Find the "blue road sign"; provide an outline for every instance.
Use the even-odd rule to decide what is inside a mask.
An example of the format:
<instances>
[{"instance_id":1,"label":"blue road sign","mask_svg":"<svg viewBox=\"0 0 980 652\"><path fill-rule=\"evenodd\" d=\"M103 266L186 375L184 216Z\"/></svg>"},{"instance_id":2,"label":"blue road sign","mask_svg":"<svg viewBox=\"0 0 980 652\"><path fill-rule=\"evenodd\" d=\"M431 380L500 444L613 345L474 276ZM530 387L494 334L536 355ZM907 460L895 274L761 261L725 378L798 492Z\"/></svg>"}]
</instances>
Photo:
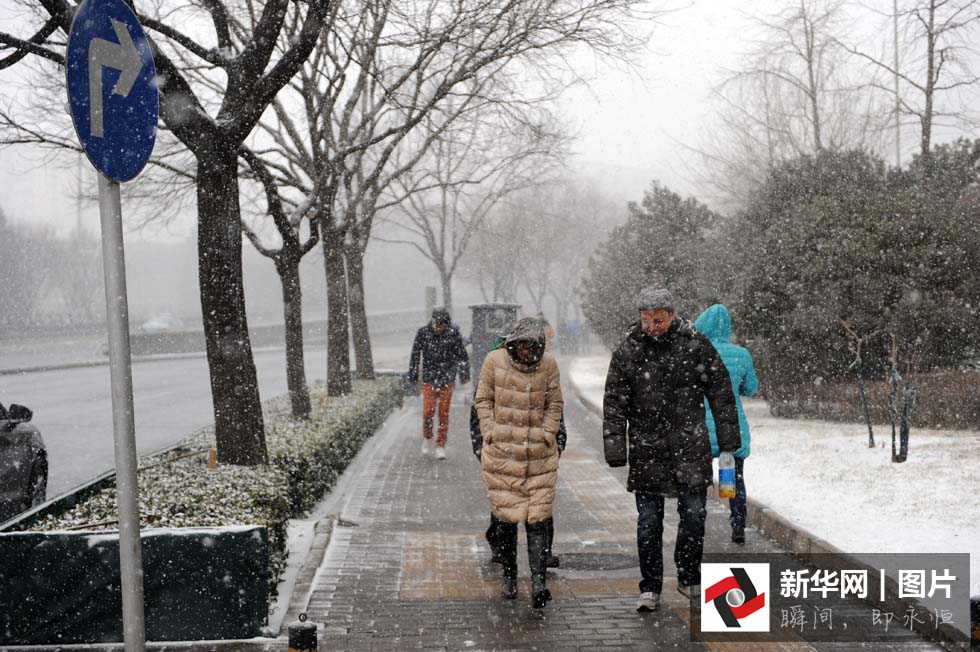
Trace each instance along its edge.
<instances>
[{"instance_id":1,"label":"blue road sign","mask_svg":"<svg viewBox=\"0 0 980 652\"><path fill-rule=\"evenodd\" d=\"M67 48L66 75L70 109L78 138L92 164L107 177L119 181L126 181L136 177L145 165L153 149L158 115L158 96L155 69L149 44L136 16L122 0L85 0L77 11L70 30Z\"/></svg>"}]
</instances>

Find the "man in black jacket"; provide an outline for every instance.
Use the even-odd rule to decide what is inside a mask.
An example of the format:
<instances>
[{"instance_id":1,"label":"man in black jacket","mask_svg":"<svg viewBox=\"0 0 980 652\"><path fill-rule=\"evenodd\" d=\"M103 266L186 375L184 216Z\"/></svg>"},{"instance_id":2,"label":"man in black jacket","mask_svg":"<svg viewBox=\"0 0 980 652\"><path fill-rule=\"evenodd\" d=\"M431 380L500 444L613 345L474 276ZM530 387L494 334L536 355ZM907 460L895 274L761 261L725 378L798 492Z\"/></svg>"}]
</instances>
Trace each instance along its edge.
<instances>
[{"instance_id":1,"label":"man in black jacket","mask_svg":"<svg viewBox=\"0 0 980 652\"><path fill-rule=\"evenodd\" d=\"M662 539L665 496L677 497L680 521L674 555L680 592L692 600L700 596L700 567L703 551L706 510L706 488L712 484L711 444L705 424L704 398L713 412L720 450L734 452L740 445L738 418L729 375L720 357L708 339L695 330L689 322L676 317L671 293L665 289L645 288L638 297L639 323L634 323L612 356L605 384L603 436L606 462L613 467L629 464L627 490L635 493L638 515L637 537L642 577L637 611L657 610L663 581Z\"/></svg>"},{"instance_id":2,"label":"man in black jacket","mask_svg":"<svg viewBox=\"0 0 980 652\"><path fill-rule=\"evenodd\" d=\"M470 372L469 360L460 331L451 321L448 311L437 307L433 312L431 322L418 330L412 347L407 380L413 383L418 382L421 368L423 407L423 420L422 429L423 439L422 452L427 455L433 435L433 423L438 406L439 422L435 453L438 460L445 460L445 446L447 441L451 400L457 373L462 384L469 382Z\"/></svg>"}]
</instances>

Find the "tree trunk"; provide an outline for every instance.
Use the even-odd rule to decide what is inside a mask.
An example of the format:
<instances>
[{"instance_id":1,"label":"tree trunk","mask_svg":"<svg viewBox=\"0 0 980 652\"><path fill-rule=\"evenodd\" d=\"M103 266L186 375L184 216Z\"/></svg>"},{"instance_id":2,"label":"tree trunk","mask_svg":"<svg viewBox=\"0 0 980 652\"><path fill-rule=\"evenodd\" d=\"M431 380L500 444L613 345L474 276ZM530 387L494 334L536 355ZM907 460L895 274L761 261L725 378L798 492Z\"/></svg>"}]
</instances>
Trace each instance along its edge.
<instances>
[{"instance_id":1,"label":"tree trunk","mask_svg":"<svg viewBox=\"0 0 980 652\"><path fill-rule=\"evenodd\" d=\"M199 284L214 411L218 461L227 464L256 465L268 462L263 420L255 366L250 345L245 308L242 267L242 244L236 153L213 152L198 161L197 180Z\"/></svg>"},{"instance_id":2,"label":"tree trunk","mask_svg":"<svg viewBox=\"0 0 980 652\"><path fill-rule=\"evenodd\" d=\"M344 259L343 244L337 233L325 228L322 237L326 275L327 297L327 396L341 396L350 393L352 389L350 366L350 339L348 305L348 290Z\"/></svg>"},{"instance_id":3,"label":"tree trunk","mask_svg":"<svg viewBox=\"0 0 980 652\"><path fill-rule=\"evenodd\" d=\"M442 290L443 307L452 315L452 286L451 288L452 279L450 275L440 271L440 275Z\"/></svg>"},{"instance_id":4,"label":"tree trunk","mask_svg":"<svg viewBox=\"0 0 980 652\"><path fill-rule=\"evenodd\" d=\"M373 380L375 376L371 343L365 301L363 271L363 252L354 247L349 247L346 256L348 276L350 319L356 368L355 377L359 379Z\"/></svg>"},{"instance_id":5,"label":"tree trunk","mask_svg":"<svg viewBox=\"0 0 980 652\"><path fill-rule=\"evenodd\" d=\"M814 143L814 152L819 154L822 149L822 140L820 114L820 109L818 100L820 91L815 70L815 53L814 53L816 34L811 20L807 15L805 7L801 7L806 43L806 58L808 78L807 94L810 101L812 116L812 123Z\"/></svg>"},{"instance_id":6,"label":"tree trunk","mask_svg":"<svg viewBox=\"0 0 980 652\"><path fill-rule=\"evenodd\" d=\"M305 374L303 325L302 320L302 293L300 279L299 261L281 257L276 264L282 287L284 311L287 378L287 384L293 419L309 419L311 408L309 392Z\"/></svg>"},{"instance_id":7,"label":"tree trunk","mask_svg":"<svg viewBox=\"0 0 980 652\"><path fill-rule=\"evenodd\" d=\"M921 118L921 132L920 141L921 155L926 164L926 170L931 171L930 161L931 149L931 134L933 118L933 106L935 86L935 73L936 39L935 24L936 2L930 2L926 44L927 52L927 59L926 82L924 93L925 106Z\"/></svg>"}]
</instances>

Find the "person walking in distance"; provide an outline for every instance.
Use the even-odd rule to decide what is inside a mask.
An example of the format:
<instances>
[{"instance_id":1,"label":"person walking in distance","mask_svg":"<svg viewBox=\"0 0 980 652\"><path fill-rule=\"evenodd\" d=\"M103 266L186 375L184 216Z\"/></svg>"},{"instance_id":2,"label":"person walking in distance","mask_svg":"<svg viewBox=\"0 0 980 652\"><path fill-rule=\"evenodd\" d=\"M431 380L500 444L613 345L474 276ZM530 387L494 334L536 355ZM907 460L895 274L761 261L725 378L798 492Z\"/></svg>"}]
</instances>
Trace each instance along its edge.
<instances>
[{"instance_id":1,"label":"person walking in distance","mask_svg":"<svg viewBox=\"0 0 980 652\"><path fill-rule=\"evenodd\" d=\"M744 544L747 512L747 497L744 478L744 463L750 452L750 430L739 396L752 397L760 385L754 369L753 358L747 349L730 342L732 335L732 321L728 310L723 304L715 304L706 309L695 321L694 327L708 338L721 357L728 371L735 396L742 445L734 452L735 464L735 497L729 500L732 541L737 544ZM713 457L720 455L715 424L710 407L705 403L706 423L710 437Z\"/></svg>"},{"instance_id":2,"label":"person walking in distance","mask_svg":"<svg viewBox=\"0 0 980 652\"><path fill-rule=\"evenodd\" d=\"M700 565L702 560L706 512L706 490L712 483L711 447L705 422L705 400L712 407L720 450L734 453L740 446L737 411L728 371L711 342L687 321L676 317L673 298L669 290L649 287L640 292L637 303L639 318L613 353L606 378L603 407L603 443L606 462L613 467L629 465L627 490L634 493L638 512L637 538L641 575L638 612L657 610L663 583L663 557L662 544L665 497L676 497L680 519L674 556L678 577L678 590L692 601L700 596Z\"/></svg>"},{"instance_id":3,"label":"person walking in distance","mask_svg":"<svg viewBox=\"0 0 980 652\"><path fill-rule=\"evenodd\" d=\"M485 487L493 514L499 522L497 534L503 569L502 595L510 600L517 596L517 529L520 522L525 524L532 584L532 607L542 609L551 597L545 578L548 550L548 522L552 514L559 460L557 438L563 407L559 369L554 357L545 352L545 334L540 322L534 319L521 319L505 340L504 347L490 352L483 363L475 400L482 440L480 455Z\"/></svg>"},{"instance_id":4,"label":"person walking in distance","mask_svg":"<svg viewBox=\"0 0 980 652\"><path fill-rule=\"evenodd\" d=\"M451 400L457 374L462 385L469 381L470 373L469 360L460 330L451 321L448 311L442 308L435 308L430 323L418 330L414 340L410 358L407 381L417 383L421 375L423 405L422 433L423 437L422 454L428 454L432 440L435 415L438 410L439 422L435 445L435 457L440 460L446 460L445 447L447 443Z\"/></svg>"}]
</instances>

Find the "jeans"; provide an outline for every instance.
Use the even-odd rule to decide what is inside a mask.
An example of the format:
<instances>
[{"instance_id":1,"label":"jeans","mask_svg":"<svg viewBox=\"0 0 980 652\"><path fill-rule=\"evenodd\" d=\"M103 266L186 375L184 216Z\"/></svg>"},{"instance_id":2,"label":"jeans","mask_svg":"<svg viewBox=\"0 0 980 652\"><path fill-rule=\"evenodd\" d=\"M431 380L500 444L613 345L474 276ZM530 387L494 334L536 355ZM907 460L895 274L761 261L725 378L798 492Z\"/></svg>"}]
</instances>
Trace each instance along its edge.
<instances>
[{"instance_id":1,"label":"jeans","mask_svg":"<svg viewBox=\"0 0 980 652\"><path fill-rule=\"evenodd\" d=\"M678 574L678 584L686 586L700 584L700 568L703 552L706 512L706 487L685 493L680 493L677 499L677 508L680 518L674 556ZM635 496L638 512L637 541L641 571L640 592L662 593L663 581L663 556L662 543L665 496L658 494L637 492Z\"/></svg>"},{"instance_id":2,"label":"jeans","mask_svg":"<svg viewBox=\"0 0 980 652\"><path fill-rule=\"evenodd\" d=\"M730 524L733 529L744 529L746 525L747 505L747 497L744 479L744 458L735 458L735 487L736 493L734 498L729 499L730 513Z\"/></svg>"}]
</instances>

